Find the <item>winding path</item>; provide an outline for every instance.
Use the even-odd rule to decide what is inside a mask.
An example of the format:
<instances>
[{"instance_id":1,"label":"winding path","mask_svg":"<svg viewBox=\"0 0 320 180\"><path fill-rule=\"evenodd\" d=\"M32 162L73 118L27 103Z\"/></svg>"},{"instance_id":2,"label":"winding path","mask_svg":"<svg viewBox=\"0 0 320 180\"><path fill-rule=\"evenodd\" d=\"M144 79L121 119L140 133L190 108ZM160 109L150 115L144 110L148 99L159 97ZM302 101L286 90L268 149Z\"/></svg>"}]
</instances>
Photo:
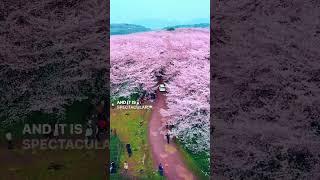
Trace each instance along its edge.
<instances>
[{"instance_id":1,"label":"winding path","mask_svg":"<svg viewBox=\"0 0 320 180\"><path fill-rule=\"evenodd\" d=\"M177 149L176 145L171 142L167 144L164 134L160 134L160 130L162 123L166 121L166 119L162 117L160 113L160 109L166 109L166 104L165 102L166 98L164 94L158 91L157 92L157 96L156 100L153 105L151 117L149 124L149 131L148 135L149 143L151 146L151 150L154 161L154 167L157 169L160 162L163 165L166 178L169 180L196 180L196 177L188 169L184 163L180 154Z\"/></svg>"}]
</instances>

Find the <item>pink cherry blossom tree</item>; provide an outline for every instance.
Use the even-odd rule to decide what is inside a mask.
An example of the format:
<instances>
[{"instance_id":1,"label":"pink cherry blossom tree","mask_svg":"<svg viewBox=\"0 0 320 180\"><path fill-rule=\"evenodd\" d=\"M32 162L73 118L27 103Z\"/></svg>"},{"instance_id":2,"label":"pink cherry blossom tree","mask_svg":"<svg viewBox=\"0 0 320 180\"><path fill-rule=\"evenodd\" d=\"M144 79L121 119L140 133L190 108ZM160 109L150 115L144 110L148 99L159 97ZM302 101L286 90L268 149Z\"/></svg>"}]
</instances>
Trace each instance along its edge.
<instances>
[{"instance_id":1,"label":"pink cherry blossom tree","mask_svg":"<svg viewBox=\"0 0 320 180\"><path fill-rule=\"evenodd\" d=\"M128 96L133 93L144 91L150 93L154 93L157 88L158 81L157 77L161 77L167 85L167 108L161 111L162 115L168 117L170 124L175 126L171 133L186 145L188 149L198 152L208 151L210 138L209 127L209 101L210 97L209 88L209 38L210 40L209 30L205 29L179 29L174 31L160 31L134 34L117 36L112 36L110 40L111 56L111 93L113 97Z\"/></svg>"},{"instance_id":2,"label":"pink cherry blossom tree","mask_svg":"<svg viewBox=\"0 0 320 180\"><path fill-rule=\"evenodd\" d=\"M24 120L33 112L38 111L49 114L54 114L64 119L66 107L77 101L89 100L94 102L99 102L103 97L107 97L108 86L107 85L108 69L105 65L107 62L108 53L105 51L108 47L106 20L107 14L106 3L102 0L90 0L73 3L69 1L62 1L45 0L41 1L19 1L19 3L12 1L2 1L0 6L2 12L0 16L4 15L0 21L0 92L1 96L0 105L0 128L9 126Z\"/></svg>"}]
</instances>

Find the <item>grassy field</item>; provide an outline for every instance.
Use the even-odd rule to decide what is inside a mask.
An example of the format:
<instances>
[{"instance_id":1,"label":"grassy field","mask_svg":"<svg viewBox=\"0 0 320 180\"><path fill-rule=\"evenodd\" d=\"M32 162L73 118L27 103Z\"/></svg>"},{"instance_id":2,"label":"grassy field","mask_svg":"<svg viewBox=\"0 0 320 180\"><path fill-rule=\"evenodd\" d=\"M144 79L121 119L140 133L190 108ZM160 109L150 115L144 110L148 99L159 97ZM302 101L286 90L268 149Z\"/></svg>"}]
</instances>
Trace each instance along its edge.
<instances>
[{"instance_id":1,"label":"grassy field","mask_svg":"<svg viewBox=\"0 0 320 180\"><path fill-rule=\"evenodd\" d=\"M195 154L185 149L183 145L177 141L176 142L177 146L179 151L180 151L185 163L188 167L199 179L204 180L209 180L210 178L209 173L210 175L210 161L209 159L210 157L204 153L200 154Z\"/></svg>"},{"instance_id":2,"label":"grassy field","mask_svg":"<svg viewBox=\"0 0 320 180\"><path fill-rule=\"evenodd\" d=\"M0 169L1 175L0 179L25 180L57 180L55 179L68 180L74 179L81 180L102 180L106 179L105 163L109 155L106 150L47 150L24 150L20 148L17 148L13 150L7 150L4 140L4 128L1 128L0 149ZM66 113L65 120L58 123L80 124L84 124L88 115L93 110L89 102L85 101L83 102L77 102L66 108ZM34 112L25 120L30 124L43 124L56 119L55 115L38 112ZM23 138L27 137L22 135L22 130L25 124L21 122L7 128L12 132L15 140Z\"/></svg>"},{"instance_id":3,"label":"grassy field","mask_svg":"<svg viewBox=\"0 0 320 180\"><path fill-rule=\"evenodd\" d=\"M119 179L119 175L124 179L122 167L125 160L129 165L129 170L128 174L132 177L139 177L139 179L162 179L153 167L153 163L150 154L150 148L148 144L147 134L148 132L148 120L151 114L151 110L123 110L111 109L111 129L116 129L117 138L115 135L111 135L111 142L110 147L111 151L110 157L110 161L118 162L117 164L121 169L119 170L117 175L113 175L111 179ZM130 143L132 148L132 156L129 158L125 148L125 144ZM122 152L115 152L119 150Z\"/></svg>"},{"instance_id":4,"label":"grassy field","mask_svg":"<svg viewBox=\"0 0 320 180\"><path fill-rule=\"evenodd\" d=\"M106 179L106 173L104 166L107 158L107 154L105 150L57 150L53 151L47 150L40 150L36 151L26 150L17 150L8 151L6 148L0 147L0 160L1 158L0 169L1 175L0 179L25 180L57 180L55 179L68 180L72 179L85 180L91 179L94 180L101 180Z\"/></svg>"}]
</instances>

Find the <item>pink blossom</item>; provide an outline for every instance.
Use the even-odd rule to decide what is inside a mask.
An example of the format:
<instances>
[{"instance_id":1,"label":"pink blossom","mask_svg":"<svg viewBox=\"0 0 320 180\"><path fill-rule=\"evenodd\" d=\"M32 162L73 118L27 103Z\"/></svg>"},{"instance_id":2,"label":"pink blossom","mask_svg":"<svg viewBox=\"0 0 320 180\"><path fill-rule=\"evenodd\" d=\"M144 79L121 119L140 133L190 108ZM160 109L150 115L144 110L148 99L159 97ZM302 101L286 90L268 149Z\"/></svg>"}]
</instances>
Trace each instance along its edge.
<instances>
[{"instance_id":1,"label":"pink blossom","mask_svg":"<svg viewBox=\"0 0 320 180\"><path fill-rule=\"evenodd\" d=\"M128 96L134 92L139 92L144 91L151 93L156 92L158 81L157 76L159 76L165 81L168 90L167 95L167 108L161 111L162 115L168 117L170 123L176 126L171 132L185 143L188 148L196 152L209 150L210 133L209 132L209 103L210 95L209 84L210 80L209 43L210 37L208 29L179 29L174 31L159 31L116 36L112 36L110 40L111 56L111 93L113 97L122 96Z\"/></svg>"}]
</instances>

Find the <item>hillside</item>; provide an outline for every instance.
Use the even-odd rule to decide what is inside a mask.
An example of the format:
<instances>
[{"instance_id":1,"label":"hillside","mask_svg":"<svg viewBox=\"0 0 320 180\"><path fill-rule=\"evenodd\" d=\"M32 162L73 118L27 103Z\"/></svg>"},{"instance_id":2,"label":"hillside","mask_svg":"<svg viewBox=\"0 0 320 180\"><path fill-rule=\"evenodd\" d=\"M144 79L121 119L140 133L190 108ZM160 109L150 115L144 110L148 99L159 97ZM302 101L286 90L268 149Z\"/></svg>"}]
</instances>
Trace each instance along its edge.
<instances>
[{"instance_id":1,"label":"hillside","mask_svg":"<svg viewBox=\"0 0 320 180\"><path fill-rule=\"evenodd\" d=\"M175 28L173 29L180 28L209 28L210 26L210 24L206 23L201 23L197 24L191 24L181 25L169 26L162 29L166 29Z\"/></svg>"},{"instance_id":2,"label":"hillside","mask_svg":"<svg viewBox=\"0 0 320 180\"><path fill-rule=\"evenodd\" d=\"M144 32L152 30L143 26L131 24L111 24L110 27L110 34L113 35L132 34L130 33Z\"/></svg>"}]
</instances>

